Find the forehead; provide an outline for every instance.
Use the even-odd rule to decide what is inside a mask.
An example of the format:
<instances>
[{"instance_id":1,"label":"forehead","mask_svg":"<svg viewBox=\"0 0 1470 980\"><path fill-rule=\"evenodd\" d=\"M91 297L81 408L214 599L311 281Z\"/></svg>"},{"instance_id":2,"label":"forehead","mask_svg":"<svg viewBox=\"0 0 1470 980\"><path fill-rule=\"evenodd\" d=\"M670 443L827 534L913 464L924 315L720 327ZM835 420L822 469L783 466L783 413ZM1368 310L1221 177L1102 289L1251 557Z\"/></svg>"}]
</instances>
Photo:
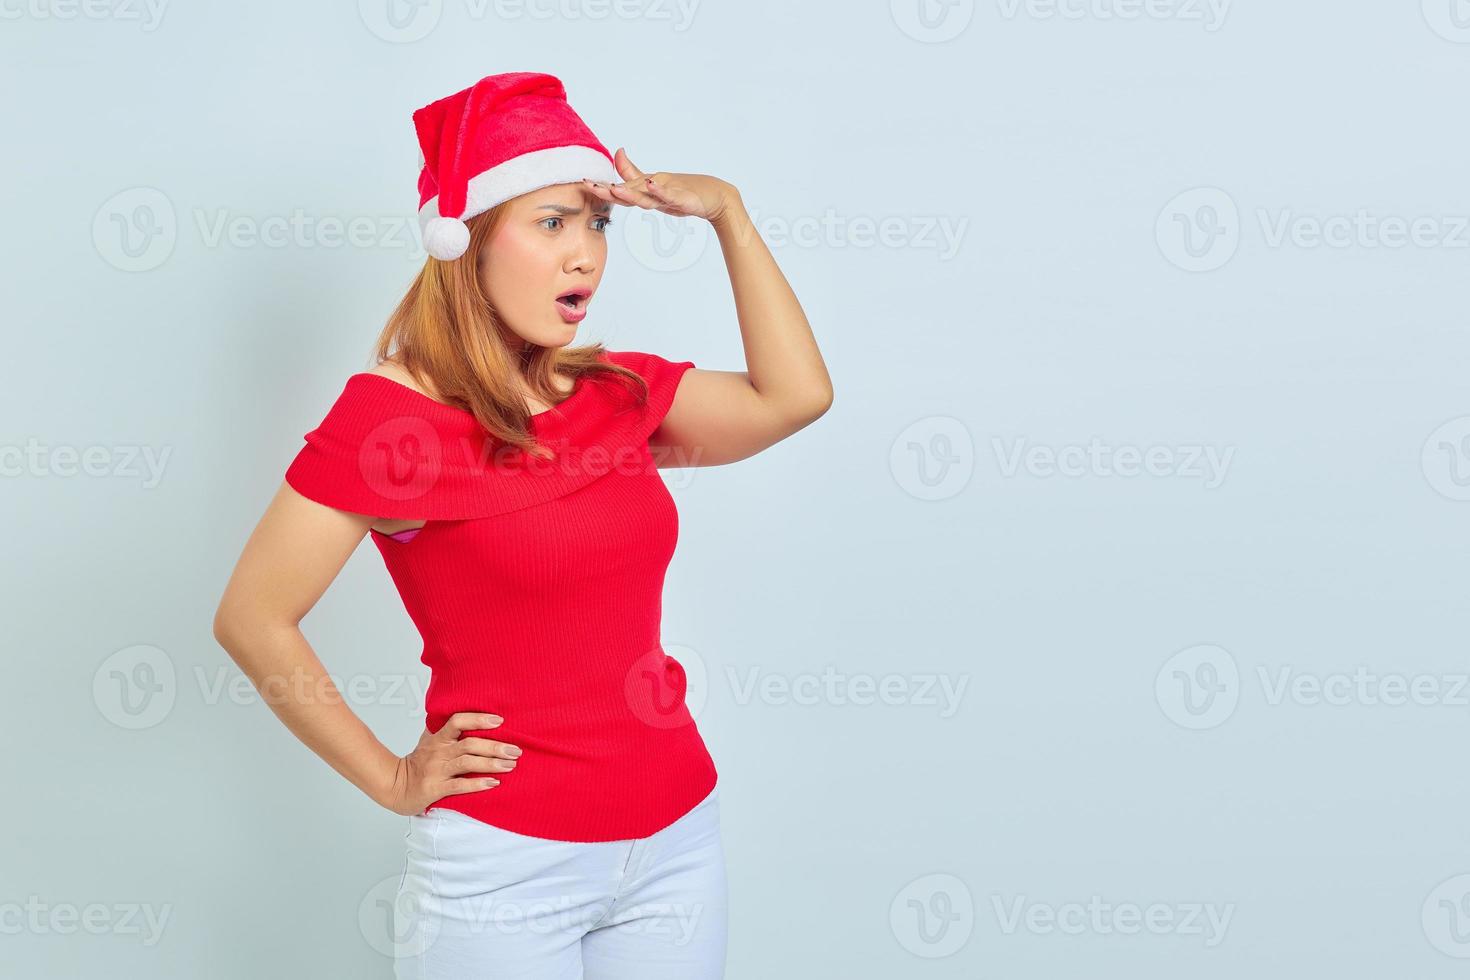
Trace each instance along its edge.
<instances>
[{"instance_id":1,"label":"forehead","mask_svg":"<svg viewBox=\"0 0 1470 980\"><path fill-rule=\"evenodd\" d=\"M611 213L612 204L599 199L590 191L577 184L557 184L529 192L517 200L518 209L540 215L572 215L586 212L589 207L593 213Z\"/></svg>"}]
</instances>

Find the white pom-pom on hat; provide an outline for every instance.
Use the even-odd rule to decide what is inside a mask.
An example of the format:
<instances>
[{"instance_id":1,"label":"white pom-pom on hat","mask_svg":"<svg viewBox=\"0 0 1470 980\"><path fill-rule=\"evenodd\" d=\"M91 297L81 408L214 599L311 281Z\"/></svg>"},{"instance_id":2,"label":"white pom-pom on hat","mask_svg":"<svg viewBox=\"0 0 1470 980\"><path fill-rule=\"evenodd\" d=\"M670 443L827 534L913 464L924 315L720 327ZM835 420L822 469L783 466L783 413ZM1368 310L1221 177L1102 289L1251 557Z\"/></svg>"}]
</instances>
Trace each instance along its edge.
<instances>
[{"instance_id":1,"label":"white pom-pom on hat","mask_svg":"<svg viewBox=\"0 0 1470 980\"><path fill-rule=\"evenodd\" d=\"M467 250L470 238L469 228L461 219L438 216L430 219L423 228L423 242L428 253L435 258L445 261L457 259Z\"/></svg>"}]
</instances>

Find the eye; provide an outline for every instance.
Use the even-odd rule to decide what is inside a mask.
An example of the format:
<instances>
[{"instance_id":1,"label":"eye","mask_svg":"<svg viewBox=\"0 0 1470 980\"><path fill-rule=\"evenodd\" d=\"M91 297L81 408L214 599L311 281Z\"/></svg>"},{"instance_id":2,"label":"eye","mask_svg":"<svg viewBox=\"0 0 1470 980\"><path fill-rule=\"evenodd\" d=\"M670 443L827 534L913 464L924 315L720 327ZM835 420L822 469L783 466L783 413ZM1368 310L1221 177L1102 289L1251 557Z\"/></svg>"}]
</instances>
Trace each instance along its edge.
<instances>
[{"instance_id":1,"label":"eye","mask_svg":"<svg viewBox=\"0 0 1470 980\"><path fill-rule=\"evenodd\" d=\"M540 223L544 225L547 222L552 221L559 222L563 220L557 216L552 216L544 219ZM554 229L547 229L550 230L556 230Z\"/></svg>"},{"instance_id":2,"label":"eye","mask_svg":"<svg viewBox=\"0 0 1470 980\"><path fill-rule=\"evenodd\" d=\"M598 220L602 223L597 227L599 231L605 232L606 228L613 223L612 218L604 216L599 216Z\"/></svg>"}]
</instances>

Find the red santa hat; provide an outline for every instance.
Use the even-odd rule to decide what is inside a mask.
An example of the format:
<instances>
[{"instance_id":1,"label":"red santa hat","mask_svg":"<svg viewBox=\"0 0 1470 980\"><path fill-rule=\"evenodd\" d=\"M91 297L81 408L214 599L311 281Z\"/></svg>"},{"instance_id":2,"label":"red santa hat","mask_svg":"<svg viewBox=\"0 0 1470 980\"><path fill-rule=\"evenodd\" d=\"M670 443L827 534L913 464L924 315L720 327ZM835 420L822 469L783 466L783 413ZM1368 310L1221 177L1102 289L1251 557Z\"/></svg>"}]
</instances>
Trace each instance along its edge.
<instances>
[{"instance_id":1,"label":"red santa hat","mask_svg":"<svg viewBox=\"0 0 1470 980\"><path fill-rule=\"evenodd\" d=\"M553 75L531 72L513 72L487 76L468 88L423 107L412 114L424 161L418 183L420 195L419 219L425 248L434 257L445 261L459 258L468 247L469 231L463 220L484 212L501 202L545 186L588 179L621 182L611 155L568 104L563 84Z\"/></svg>"}]
</instances>

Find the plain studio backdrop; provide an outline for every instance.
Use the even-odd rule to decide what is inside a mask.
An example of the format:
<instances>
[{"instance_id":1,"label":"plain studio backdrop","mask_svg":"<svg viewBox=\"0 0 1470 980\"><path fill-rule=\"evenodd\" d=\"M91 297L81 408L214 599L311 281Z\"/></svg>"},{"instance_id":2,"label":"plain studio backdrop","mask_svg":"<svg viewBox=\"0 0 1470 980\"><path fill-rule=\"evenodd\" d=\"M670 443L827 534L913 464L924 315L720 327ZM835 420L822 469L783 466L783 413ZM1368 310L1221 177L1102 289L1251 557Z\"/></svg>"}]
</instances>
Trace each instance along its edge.
<instances>
[{"instance_id":1,"label":"plain studio backdrop","mask_svg":"<svg viewBox=\"0 0 1470 980\"><path fill-rule=\"evenodd\" d=\"M1466 529L1470 529L1470 356L1467 322L1470 9L1447 0L1390 4L1181 0L902 0L855 5L655 0L367 0L326 4L2 0L5 373L0 390L5 536L0 974L17 977L391 977L385 909L403 862L405 819L375 805L290 736L211 637L211 618L234 560L302 442L355 370L425 256L417 239L413 110L491 73L531 69L557 74L593 131L644 169L710 173L735 183L810 317L835 383L835 407L811 428L734 466L662 471L681 510L681 539L666 582L664 642L691 674L691 704L719 769L732 898L730 978L1460 977L1470 952ZM618 207L603 290L577 338L721 369L745 367L719 244L701 224ZM372 544L366 541L302 628L358 712L396 753L409 752L423 723L421 646Z\"/></svg>"}]
</instances>

